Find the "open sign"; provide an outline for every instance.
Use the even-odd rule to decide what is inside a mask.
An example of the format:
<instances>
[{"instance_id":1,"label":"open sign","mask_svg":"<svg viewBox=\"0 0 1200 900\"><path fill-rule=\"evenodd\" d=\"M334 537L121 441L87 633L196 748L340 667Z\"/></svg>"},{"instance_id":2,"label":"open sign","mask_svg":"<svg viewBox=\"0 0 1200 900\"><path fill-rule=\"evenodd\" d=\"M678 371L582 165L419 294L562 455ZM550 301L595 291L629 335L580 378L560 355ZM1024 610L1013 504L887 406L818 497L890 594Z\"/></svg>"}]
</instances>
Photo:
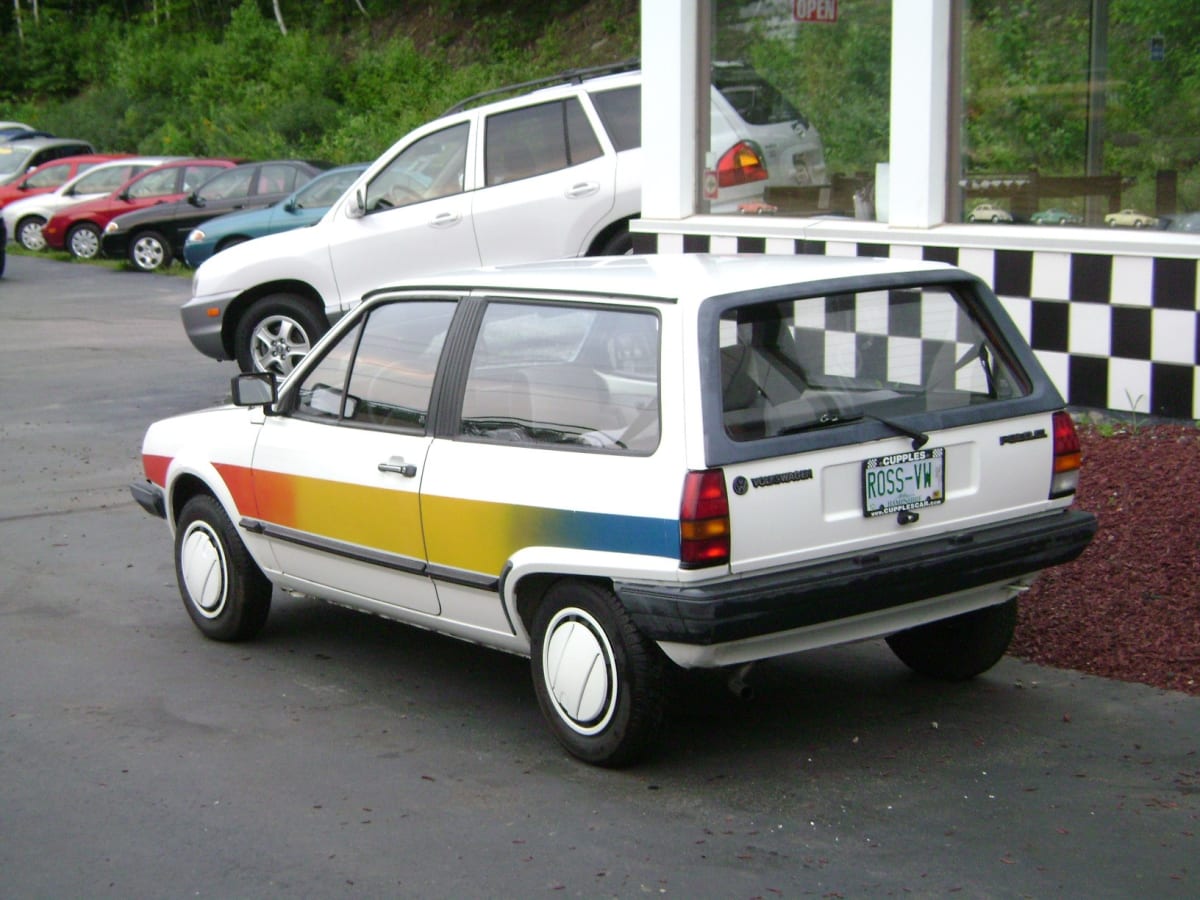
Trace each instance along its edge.
<instances>
[{"instance_id":1,"label":"open sign","mask_svg":"<svg viewBox=\"0 0 1200 900\"><path fill-rule=\"evenodd\" d=\"M838 5L837 0L793 0L793 16L796 21L803 22L817 22L832 23L837 21L838 15Z\"/></svg>"}]
</instances>

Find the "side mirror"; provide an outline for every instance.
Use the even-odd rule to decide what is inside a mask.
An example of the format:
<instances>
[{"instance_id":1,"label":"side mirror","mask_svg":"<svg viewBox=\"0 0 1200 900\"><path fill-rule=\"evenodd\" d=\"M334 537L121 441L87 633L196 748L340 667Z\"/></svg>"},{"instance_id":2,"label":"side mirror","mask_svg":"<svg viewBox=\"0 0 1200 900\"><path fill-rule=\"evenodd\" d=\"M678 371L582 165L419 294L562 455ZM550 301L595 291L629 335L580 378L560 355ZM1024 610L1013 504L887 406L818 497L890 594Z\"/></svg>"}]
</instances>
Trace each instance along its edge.
<instances>
[{"instance_id":1,"label":"side mirror","mask_svg":"<svg viewBox=\"0 0 1200 900\"><path fill-rule=\"evenodd\" d=\"M231 381L231 394L234 405L246 407L263 406L267 412L278 401L278 382L274 373L245 373L235 376Z\"/></svg>"},{"instance_id":2,"label":"side mirror","mask_svg":"<svg viewBox=\"0 0 1200 900\"><path fill-rule=\"evenodd\" d=\"M197 207L202 208L206 205L204 200L199 195L198 191L192 191L187 198L187 202L191 205Z\"/></svg>"},{"instance_id":3,"label":"side mirror","mask_svg":"<svg viewBox=\"0 0 1200 900\"><path fill-rule=\"evenodd\" d=\"M363 217L366 211L365 201L362 188L359 188L355 193L353 201L347 205L347 216L353 219Z\"/></svg>"}]
</instances>

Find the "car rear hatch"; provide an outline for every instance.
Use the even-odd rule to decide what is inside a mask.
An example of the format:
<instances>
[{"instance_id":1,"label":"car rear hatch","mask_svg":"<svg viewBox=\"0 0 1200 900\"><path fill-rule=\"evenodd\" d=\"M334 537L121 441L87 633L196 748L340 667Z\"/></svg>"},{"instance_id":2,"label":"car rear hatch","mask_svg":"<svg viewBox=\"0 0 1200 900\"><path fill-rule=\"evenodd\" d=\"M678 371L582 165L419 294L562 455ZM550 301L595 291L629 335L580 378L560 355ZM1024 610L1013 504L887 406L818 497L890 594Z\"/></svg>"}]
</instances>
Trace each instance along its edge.
<instances>
[{"instance_id":1,"label":"car rear hatch","mask_svg":"<svg viewBox=\"0 0 1200 900\"><path fill-rule=\"evenodd\" d=\"M947 539L968 541L971 533L1034 517L1054 516L1071 503L1077 472L1079 447L1058 395L994 297L982 283L954 269L833 282L802 289L708 300L701 316L708 470L720 470L728 503L729 565L734 573L747 574Z\"/></svg>"}]
</instances>

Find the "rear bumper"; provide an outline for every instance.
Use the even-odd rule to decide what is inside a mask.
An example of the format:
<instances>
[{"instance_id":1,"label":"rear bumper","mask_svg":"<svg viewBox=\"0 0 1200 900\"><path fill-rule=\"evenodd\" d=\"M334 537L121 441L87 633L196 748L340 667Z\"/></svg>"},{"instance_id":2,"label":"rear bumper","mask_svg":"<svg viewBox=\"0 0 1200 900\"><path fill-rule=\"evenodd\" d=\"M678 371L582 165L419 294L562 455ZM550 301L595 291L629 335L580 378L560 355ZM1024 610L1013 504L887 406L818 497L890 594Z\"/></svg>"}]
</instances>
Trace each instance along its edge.
<instances>
[{"instance_id":1,"label":"rear bumper","mask_svg":"<svg viewBox=\"0 0 1200 900\"><path fill-rule=\"evenodd\" d=\"M1089 544L1098 526L1094 515L1075 509L1056 513L767 574L727 579L696 586L617 582L613 588L641 631L654 641L707 646L751 639L883 612L1033 574L1042 569L1074 560Z\"/></svg>"}]
</instances>

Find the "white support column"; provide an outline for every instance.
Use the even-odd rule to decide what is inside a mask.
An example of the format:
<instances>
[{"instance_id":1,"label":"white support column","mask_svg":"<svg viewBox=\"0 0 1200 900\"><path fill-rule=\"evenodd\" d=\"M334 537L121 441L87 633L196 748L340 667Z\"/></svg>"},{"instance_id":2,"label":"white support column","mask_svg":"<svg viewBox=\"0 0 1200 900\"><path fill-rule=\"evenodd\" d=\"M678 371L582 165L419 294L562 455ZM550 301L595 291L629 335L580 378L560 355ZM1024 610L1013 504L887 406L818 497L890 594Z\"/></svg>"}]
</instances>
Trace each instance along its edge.
<instances>
[{"instance_id":1,"label":"white support column","mask_svg":"<svg viewBox=\"0 0 1200 900\"><path fill-rule=\"evenodd\" d=\"M890 174L888 196L889 225L926 228L944 223L948 166L947 143L949 123L949 77L951 0L893 0L890 124Z\"/></svg>"},{"instance_id":2,"label":"white support column","mask_svg":"<svg viewBox=\"0 0 1200 900\"><path fill-rule=\"evenodd\" d=\"M642 217L660 219L683 219L695 213L695 197L698 175L696 166L698 13L696 0L641 0L641 58L644 88L642 94L642 146L643 162Z\"/></svg>"}]
</instances>

